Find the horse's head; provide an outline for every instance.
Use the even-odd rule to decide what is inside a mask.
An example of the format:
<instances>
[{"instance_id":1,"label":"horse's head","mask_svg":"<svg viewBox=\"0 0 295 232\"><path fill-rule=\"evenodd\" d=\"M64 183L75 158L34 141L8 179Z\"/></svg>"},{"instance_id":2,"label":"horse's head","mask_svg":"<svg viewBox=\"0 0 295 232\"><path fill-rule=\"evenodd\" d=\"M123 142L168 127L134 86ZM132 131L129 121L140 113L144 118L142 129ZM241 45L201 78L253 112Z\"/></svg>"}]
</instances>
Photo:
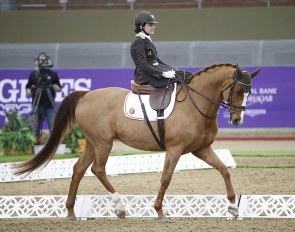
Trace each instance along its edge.
<instances>
[{"instance_id":1,"label":"horse's head","mask_svg":"<svg viewBox=\"0 0 295 232\"><path fill-rule=\"evenodd\" d=\"M223 91L223 98L227 100L226 104L229 110L230 114L230 122L231 124L236 126L241 125L243 124L244 116L244 112L246 108L247 99L251 92L252 80L260 71L262 69L260 68L255 71L251 73L249 73L245 70L241 70L237 64L237 69L233 72L232 79L231 83L227 85Z\"/></svg>"}]
</instances>

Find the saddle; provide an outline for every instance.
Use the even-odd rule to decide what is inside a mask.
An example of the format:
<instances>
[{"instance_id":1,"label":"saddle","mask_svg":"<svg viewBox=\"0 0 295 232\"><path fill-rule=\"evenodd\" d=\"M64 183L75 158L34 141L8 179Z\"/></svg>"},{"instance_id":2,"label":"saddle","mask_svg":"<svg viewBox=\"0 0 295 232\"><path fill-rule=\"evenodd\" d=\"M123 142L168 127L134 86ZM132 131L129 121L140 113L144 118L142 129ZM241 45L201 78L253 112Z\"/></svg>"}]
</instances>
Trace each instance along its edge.
<instances>
[{"instance_id":1,"label":"saddle","mask_svg":"<svg viewBox=\"0 0 295 232\"><path fill-rule=\"evenodd\" d=\"M150 85L140 85L136 83L132 79L131 84L131 90L134 94L145 95L150 95L150 105L153 109L157 111L166 109L171 101L171 95L173 91L174 87L174 85L172 84L168 86L157 88L155 88Z\"/></svg>"},{"instance_id":2,"label":"saddle","mask_svg":"<svg viewBox=\"0 0 295 232\"><path fill-rule=\"evenodd\" d=\"M150 85L140 85L136 83L132 79L131 84L131 91L139 96L139 98L141 102L143 113L145 118L145 122L147 123L152 134L158 144L161 148L163 150L165 150L165 143L164 138L165 140L164 115L164 111L168 106L171 101L171 96L174 88L173 84L164 87L156 88L155 88ZM157 121L158 131L160 139L158 139L158 138L149 122L148 117L147 117L143 103L142 103L140 95L147 95L149 94L150 96L149 100L151 108L155 110L157 113Z\"/></svg>"}]
</instances>

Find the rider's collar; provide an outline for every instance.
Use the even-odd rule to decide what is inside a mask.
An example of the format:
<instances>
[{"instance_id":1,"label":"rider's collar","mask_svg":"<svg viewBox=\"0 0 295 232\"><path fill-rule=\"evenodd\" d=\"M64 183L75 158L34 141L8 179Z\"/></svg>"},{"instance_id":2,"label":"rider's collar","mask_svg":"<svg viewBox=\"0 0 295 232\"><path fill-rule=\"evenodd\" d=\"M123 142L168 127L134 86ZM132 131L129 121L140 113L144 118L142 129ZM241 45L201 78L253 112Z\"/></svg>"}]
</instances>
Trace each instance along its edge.
<instances>
[{"instance_id":1,"label":"rider's collar","mask_svg":"<svg viewBox=\"0 0 295 232\"><path fill-rule=\"evenodd\" d=\"M135 35L136 36L142 38L140 39L145 39L146 38L150 40L151 41L152 41L150 36L145 34L144 32L140 32Z\"/></svg>"}]
</instances>

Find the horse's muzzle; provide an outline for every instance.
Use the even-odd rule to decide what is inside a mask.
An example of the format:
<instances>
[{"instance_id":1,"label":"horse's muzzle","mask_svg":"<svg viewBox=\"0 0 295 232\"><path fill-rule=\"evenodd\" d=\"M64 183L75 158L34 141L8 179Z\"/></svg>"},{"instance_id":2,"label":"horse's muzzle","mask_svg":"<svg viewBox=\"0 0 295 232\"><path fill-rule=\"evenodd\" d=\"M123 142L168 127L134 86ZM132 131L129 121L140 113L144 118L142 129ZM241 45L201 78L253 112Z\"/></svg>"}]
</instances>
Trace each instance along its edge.
<instances>
[{"instance_id":1,"label":"horse's muzzle","mask_svg":"<svg viewBox=\"0 0 295 232\"><path fill-rule=\"evenodd\" d=\"M231 120L231 124L235 126L237 126L241 125L241 120L239 119L233 119L235 120Z\"/></svg>"}]
</instances>

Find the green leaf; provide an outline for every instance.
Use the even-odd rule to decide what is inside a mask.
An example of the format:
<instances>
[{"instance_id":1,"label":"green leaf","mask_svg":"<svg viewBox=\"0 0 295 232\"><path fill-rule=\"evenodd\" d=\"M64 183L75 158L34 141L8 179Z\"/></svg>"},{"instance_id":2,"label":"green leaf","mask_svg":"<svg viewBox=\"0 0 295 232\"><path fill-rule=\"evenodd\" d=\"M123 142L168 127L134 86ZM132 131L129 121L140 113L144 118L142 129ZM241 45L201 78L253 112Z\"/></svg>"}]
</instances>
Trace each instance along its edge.
<instances>
[{"instance_id":1,"label":"green leaf","mask_svg":"<svg viewBox=\"0 0 295 232\"><path fill-rule=\"evenodd\" d=\"M32 130L29 126L29 123L27 119L22 115L18 115L18 109L14 109L7 112L6 111L7 122L1 130L0 137L0 148L4 150L6 149L8 150L13 149L19 151L25 151L31 148L35 143L36 139L34 134Z\"/></svg>"}]
</instances>

